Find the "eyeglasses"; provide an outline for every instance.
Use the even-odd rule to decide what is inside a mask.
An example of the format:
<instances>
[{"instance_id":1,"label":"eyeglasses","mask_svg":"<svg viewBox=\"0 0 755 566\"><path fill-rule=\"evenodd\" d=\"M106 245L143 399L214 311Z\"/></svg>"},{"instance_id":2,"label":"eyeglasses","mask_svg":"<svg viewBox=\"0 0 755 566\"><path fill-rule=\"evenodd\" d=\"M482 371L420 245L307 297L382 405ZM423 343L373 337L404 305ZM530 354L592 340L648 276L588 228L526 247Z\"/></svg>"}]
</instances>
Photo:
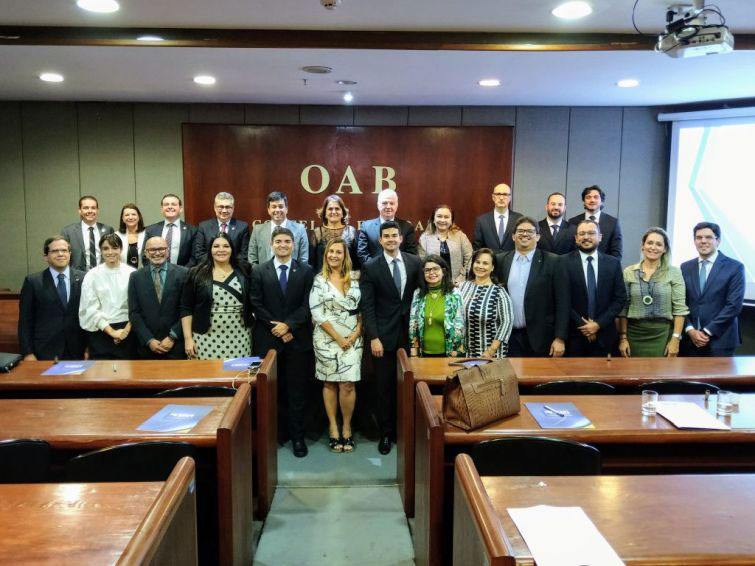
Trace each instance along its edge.
<instances>
[{"instance_id":1,"label":"eyeglasses","mask_svg":"<svg viewBox=\"0 0 755 566\"><path fill-rule=\"evenodd\" d=\"M233 210L234 206L235 205L217 205L214 207L218 210Z\"/></svg>"},{"instance_id":2,"label":"eyeglasses","mask_svg":"<svg viewBox=\"0 0 755 566\"><path fill-rule=\"evenodd\" d=\"M591 231L587 232L583 231L577 232L578 237L587 237L585 236L593 237L597 236L598 233L595 231Z\"/></svg>"},{"instance_id":3,"label":"eyeglasses","mask_svg":"<svg viewBox=\"0 0 755 566\"><path fill-rule=\"evenodd\" d=\"M70 249L50 249L49 251L48 249L48 254L66 254L70 253Z\"/></svg>"},{"instance_id":4,"label":"eyeglasses","mask_svg":"<svg viewBox=\"0 0 755 566\"><path fill-rule=\"evenodd\" d=\"M441 267L433 267L429 268L425 268L424 271L425 274L429 274L438 273L443 271Z\"/></svg>"},{"instance_id":5,"label":"eyeglasses","mask_svg":"<svg viewBox=\"0 0 755 566\"><path fill-rule=\"evenodd\" d=\"M526 235L531 236L535 235L536 231L535 229L517 229L514 234L521 235Z\"/></svg>"},{"instance_id":6,"label":"eyeglasses","mask_svg":"<svg viewBox=\"0 0 755 566\"><path fill-rule=\"evenodd\" d=\"M166 247L162 247L158 248L154 248L146 249L147 254L148 253L164 253L166 252L168 248Z\"/></svg>"},{"instance_id":7,"label":"eyeglasses","mask_svg":"<svg viewBox=\"0 0 755 566\"><path fill-rule=\"evenodd\" d=\"M510 197L511 195L511 193L494 193L496 192L492 193L494 197Z\"/></svg>"}]
</instances>

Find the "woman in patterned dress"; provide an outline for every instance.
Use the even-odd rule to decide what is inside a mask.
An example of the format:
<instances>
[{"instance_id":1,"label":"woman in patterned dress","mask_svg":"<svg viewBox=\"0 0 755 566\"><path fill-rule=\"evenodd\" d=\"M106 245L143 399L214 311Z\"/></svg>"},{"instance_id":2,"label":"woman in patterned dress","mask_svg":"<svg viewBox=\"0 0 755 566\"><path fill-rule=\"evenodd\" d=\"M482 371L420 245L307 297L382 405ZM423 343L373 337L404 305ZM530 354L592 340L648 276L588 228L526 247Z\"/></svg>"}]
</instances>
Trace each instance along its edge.
<instances>
[{"instance_id":1,"label":"woman in patterned dress","mask_svg":"<svg viewBox=\"0 0 755 566\"><path fill-rule=\"evenodd\" d=\"M455 357L464 350L464 320L462 314L462 303L461 296L454 286L449 266L440 255L430 254L425 257L422 263L422 274L417 288L414 293L410 311L409 330L409 338L411 346L410 354L431 357Z\"/></svg>"},{"instance_id":2,"label":"woman in patterned dress","mask_svg":"<svg viewBox=\"0 0 755 566\"><path fill-rule=\"evenodd\" d=\"M323 382L323 399L329 422L329 449L335 452L352 452L355 447L351 426L356 395L354 382L359 381L363 345L361 316L358 312L361 295L358 282L351 278L351 262L346 241L340 238L329 240L324 251L324 264L321 272L315 277L310 297L310 310L315 327L313 333L313 343L316 359L316 377ZM339 433L337 413L339 403L342 416L342 428Z\"/></svg>"},{"instance_id":3,"label":"woman in patterned dress","mask_svg":"<svg viewBox=\"0 0 755 566\"><path fill-rule=\"evenodd\" d=\"M467 281L462 284L459 290L462 298L466 324L466 343L467 355L471 357L502 358L507 354L508 342L513 324L513 310L510 297L504 288L498 284L495 275L496 261L494 253L489 248L481 248L474 253L472 259L472 267Z\"/></svg>"},{"instance_id":4,"label":"woman in patterned dress","mask_svg":"<svg viewBox=\"0 0 755 566\"><path fill-rule=\"evenodd\" d=\"M185 351L188 358L209 359L224 359L251 356L251 336L250 332L251 308L249 301L249 276L245 269L240 268L230 237L223 233L218 233L210 242L210 252L204 262L191 270L183 289L181 311Z\"/></svg>"}]
</instances>

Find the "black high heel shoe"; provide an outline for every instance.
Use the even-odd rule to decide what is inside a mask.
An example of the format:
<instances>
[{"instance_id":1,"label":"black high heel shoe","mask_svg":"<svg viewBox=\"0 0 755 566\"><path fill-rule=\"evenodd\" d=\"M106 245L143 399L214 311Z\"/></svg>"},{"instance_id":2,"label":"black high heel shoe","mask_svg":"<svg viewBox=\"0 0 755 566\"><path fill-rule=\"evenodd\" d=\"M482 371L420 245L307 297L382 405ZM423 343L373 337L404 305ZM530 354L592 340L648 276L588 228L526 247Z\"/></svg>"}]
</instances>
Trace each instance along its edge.
<instances>
[{"instance_id":1,"label":"black high heel shoe","mask_svg":"<svg viewBox=\"0 0 755 566\"><path fill-rule=\"evenodd\" d=\"M352 435L345 438L341 438L340 441L342 445L342 452L347 453L353 452L355 449L355 442Z\"/></svg>"},{"instance_id":2,"label":"black high heel shoe","mask_svg":"<svg viewBox=\"0 0 755 566\"><path fill-rule=\"evenodd\" d=\"M340 453L344 451L344 447L342 439L331 437L330 436L328 444L329 449L331 452Z\"/></svg>"}]
</instances>

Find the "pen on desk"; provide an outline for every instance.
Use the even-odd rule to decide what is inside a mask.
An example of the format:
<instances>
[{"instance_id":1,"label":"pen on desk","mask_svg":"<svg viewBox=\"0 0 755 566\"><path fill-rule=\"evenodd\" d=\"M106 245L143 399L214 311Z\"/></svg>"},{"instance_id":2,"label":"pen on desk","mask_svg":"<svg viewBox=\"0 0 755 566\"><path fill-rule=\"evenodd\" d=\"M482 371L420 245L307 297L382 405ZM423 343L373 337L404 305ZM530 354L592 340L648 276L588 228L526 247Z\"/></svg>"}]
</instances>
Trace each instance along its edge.
<instances>
[{"instance_id":1,"label":"pen on desk","mask_svg":"<svg viewBox=\"0 0 755 566\"><path fill-rule=\"evenodd\" d=\"M545 409L562 417L566 417L567 413L566 411L561 411L554 409L548 405L544 405L544 409Z\"/></svg>"},{"instance_id":2,"label":"pen on desk","mask_svg":"<svg viewBox=\"0 0 755 566\"><path fill-rule=\"evenodd\" d=\"M114 363L113 362L112 367L113 372L117 372L117 365Z\"/></svg>"}]
</instances>

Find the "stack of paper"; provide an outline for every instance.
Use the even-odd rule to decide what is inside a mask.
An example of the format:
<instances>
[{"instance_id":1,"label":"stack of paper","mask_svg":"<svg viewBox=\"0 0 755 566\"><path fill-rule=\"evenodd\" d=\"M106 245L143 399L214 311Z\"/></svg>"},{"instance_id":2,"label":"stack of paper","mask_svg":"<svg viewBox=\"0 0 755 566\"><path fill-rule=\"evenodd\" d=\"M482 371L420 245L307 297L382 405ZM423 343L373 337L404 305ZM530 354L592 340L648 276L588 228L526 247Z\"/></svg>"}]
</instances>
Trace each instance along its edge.
<instances>
[{"instance_id":1,"label":"stack of paper","mask_svg":"<svg viewBox=\"0 0 755 566\"><path fill-rule=\"evenodd\" d=\"M729 426L719 420L713 415L695 403L687 402L658 401L656 412L668 420L678 428L694 429L731 430Z\"/></svg>"},{"instance_id":2,"label":"stack of paper","mask_svg":"<svg viewBox=\"0 0 755 566\"><path fill-rule=\"evenodd\" d=\"M585 565L606 566L620 566L624 563L596 527L581 507L555 507L543 505L527 508L511 508L507 510L527 545L537 566L581 566Z\"/></svg>"}]
</instances>

